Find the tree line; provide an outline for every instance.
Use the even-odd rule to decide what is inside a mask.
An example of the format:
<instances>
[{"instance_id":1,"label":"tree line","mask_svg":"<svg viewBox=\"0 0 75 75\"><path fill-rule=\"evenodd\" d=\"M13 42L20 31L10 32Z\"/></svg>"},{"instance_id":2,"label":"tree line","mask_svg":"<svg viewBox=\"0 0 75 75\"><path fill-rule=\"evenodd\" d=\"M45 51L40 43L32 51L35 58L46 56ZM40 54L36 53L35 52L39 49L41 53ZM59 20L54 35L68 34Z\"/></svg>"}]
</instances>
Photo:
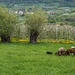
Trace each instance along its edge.
<instances>
[{"instance_id":1,"label":"tree line","mask_svg":"<svg viewBox=\"0 0 75 75\"><path fill-rule=\"evenodd\" d=\"M48 22L48 18L46 12L41 9L39 9L32 14L25 14L24 18L24 22L22 19L22 21L18 19L18 16L20 15L13 14L15 13L11 10L6 9L8 8L1 8L0 6L0 32L1 42L10 42L10 38L12 37L14 38L18 38L22 39L23 37L23 39L28 38L30 39L30 43L36 43L38 38L44 39L48 38L46 39L68 39L72 40L75 39L75 33L74 35L75 31L74 29L75 27L73 26L69 26L66 24L68 26L53 24L55 25L51 24L47 24Z\"/></svg>"},{"instance_id":2,"label":"tree line","mask_svg":"<svg viewBox=\"0 0 75 75\"><path fill-rule=\"evenodd\" d=\"M14 30L15 30L16 33L16 31L17 30L17 32L19 32L17 34L21 31L20 30L19 31L20 27L19 23L21 23L18 19L17 17L19 17L11 11L10 11L6 8L2 9L4 8L0 8L0 30L1 42L10 42L10 37ZM42 31L41 30L43 26L46 22L46 16L44 11L40 9L37 11L33 13L35 14L29 14L25 16L25 24L27 27L28 31L30 35L30 43L36 43L37 42L37 38L40 32L38 31ZM17 29L19 30L15 29L15 28L19 28ZM17 33L14 34L15 35Z\"/></svg>"},{"instance_id":3,"label":"tree line","mask_svg":"<svg viewBox=\"0 0 75 75\"><path fill-rule=\"evenodd\" d=\"M60 6L63 7L61 6L65 7L63 6L70 7L75 7L75 0L35 0L37 1L33 0L0 0L0 2L7 4L8 7L10 6L8 4L13 4L11 5L16 4L21 4L19 3L23 4L21 3L28 4L32 4L43 3L49 5L51 5L53 3L59 3Z\"/></svg>"}]
</instances>

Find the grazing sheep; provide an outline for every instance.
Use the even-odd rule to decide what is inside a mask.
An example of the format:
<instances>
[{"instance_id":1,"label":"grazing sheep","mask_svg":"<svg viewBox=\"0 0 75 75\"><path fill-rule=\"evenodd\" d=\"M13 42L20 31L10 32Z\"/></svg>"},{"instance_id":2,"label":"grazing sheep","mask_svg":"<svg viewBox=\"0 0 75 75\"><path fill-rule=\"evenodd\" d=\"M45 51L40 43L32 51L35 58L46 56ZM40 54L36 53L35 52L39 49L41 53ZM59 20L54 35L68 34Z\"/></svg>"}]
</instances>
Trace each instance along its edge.
<instances>
[{"instance_id":1,"label":"grazing sheep","mask_svg":"<svg viewBox=\"0 0 75 75\"><path fill-rule=\"evenodd\" d=\"M75 56L75 48L70 48L66 50L66 55L70 55L70 53L74 53Z\"/></svg>"},{"instance_id":2,"label":"grazing sheep","mask_svg":"<svg viewBox=\"0 0 75 75\"><path fill-rule=\"evenodd\" d=\"M47 52L47 54L54 54L51 52Z\"/></svg>"},{"instance_id":3,"label":"grazing sheep","mask_svg":"<svg viewBox=\"0 0 75 75\"><path fill-rule=\"evenodd\" d=\"M66 52L65 51L64 47L62 47L58 49L58 54L59 56L64 55L65 55Z\"/></svg>"}]
</instances>

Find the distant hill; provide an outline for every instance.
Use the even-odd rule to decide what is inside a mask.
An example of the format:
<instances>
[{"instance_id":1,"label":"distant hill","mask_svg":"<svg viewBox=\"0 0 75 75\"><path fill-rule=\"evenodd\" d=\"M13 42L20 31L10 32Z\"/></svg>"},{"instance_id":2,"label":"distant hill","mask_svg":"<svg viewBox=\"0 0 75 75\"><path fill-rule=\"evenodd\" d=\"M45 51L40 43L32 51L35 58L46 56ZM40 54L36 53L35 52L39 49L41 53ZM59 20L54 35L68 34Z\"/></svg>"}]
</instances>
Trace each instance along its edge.
<instances>
[{"instance_id":1,"label":"distant hill","mask_svg":"<svg viewBox=\"0 0 75 75\"><path fill-rule=\"evenodd\" d=\"M6 4L7 7L13 6L15 4L23 4L21 3L26 4L36 4L41 3L46 4L50 6L55 5L53 4L58 4L61 8L62 6L69 7L75 7L75 0L0 0L0 3L2 3Z\"/></svg>"}]
</instances>

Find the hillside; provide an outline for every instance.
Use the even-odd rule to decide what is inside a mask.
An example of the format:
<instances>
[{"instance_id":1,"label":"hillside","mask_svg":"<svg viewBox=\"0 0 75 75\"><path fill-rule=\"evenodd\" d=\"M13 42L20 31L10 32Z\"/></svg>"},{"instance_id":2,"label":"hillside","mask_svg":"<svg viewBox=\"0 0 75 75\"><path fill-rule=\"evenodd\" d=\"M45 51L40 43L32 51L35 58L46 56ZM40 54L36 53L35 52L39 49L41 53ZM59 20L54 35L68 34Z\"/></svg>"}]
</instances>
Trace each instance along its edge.
<instances>
[{"instance_id":1,"label":"hillside","mask_svg":"<svg viewBox=\"0 0 75 75\"><path fill-rule=\"evenodd\" d=\"M0 5L1 3L6 4L7 7L11 7L15 5L16 4L27 4L25 5L29 4L27 5L36 4L41 4L39 3L43 4L41 3L46 4L49 6L53 6L56 5L62 7L62 6L67 7L75 7L75 0L0 0Z\"/></svg>"}]
</instances>

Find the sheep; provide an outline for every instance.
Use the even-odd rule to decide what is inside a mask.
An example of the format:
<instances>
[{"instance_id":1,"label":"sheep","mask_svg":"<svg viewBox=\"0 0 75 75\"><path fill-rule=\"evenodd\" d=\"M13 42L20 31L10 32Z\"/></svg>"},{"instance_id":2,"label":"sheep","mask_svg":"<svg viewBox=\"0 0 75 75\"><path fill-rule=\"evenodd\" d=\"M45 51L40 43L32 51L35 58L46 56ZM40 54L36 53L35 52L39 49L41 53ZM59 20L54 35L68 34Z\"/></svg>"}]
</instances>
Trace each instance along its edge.
<instances>
[{"instance_id":1,"label":"sheep","mask_svg":"<svg viewBox=\"0 0 75 75\"><path fill-rule=\"evenodd\" d=\"M62 47L58 49L58 54L59 56L64 55L65 55L66 52L65 51L64 47Z\"/></svg>"},{"instance_id":2,"label":"sheep","mask_svg":"<svg viewBox=\"0 0 75 75\"><path fill-rule=\"evenodd\" d=\"M47 54L54 54L51 52L47 51Z\"/></svg>"},{"instance_id":3,"label":"sheep","mask_svg":"<svg viewBox=\"0 0 75 75\"><path fill-rule=\"evenodd\" d=\"M75 56L75 48L70 48L66 50L66 55L70 55L70 53L74 53Z\"/></svg>"}]
</instances>

